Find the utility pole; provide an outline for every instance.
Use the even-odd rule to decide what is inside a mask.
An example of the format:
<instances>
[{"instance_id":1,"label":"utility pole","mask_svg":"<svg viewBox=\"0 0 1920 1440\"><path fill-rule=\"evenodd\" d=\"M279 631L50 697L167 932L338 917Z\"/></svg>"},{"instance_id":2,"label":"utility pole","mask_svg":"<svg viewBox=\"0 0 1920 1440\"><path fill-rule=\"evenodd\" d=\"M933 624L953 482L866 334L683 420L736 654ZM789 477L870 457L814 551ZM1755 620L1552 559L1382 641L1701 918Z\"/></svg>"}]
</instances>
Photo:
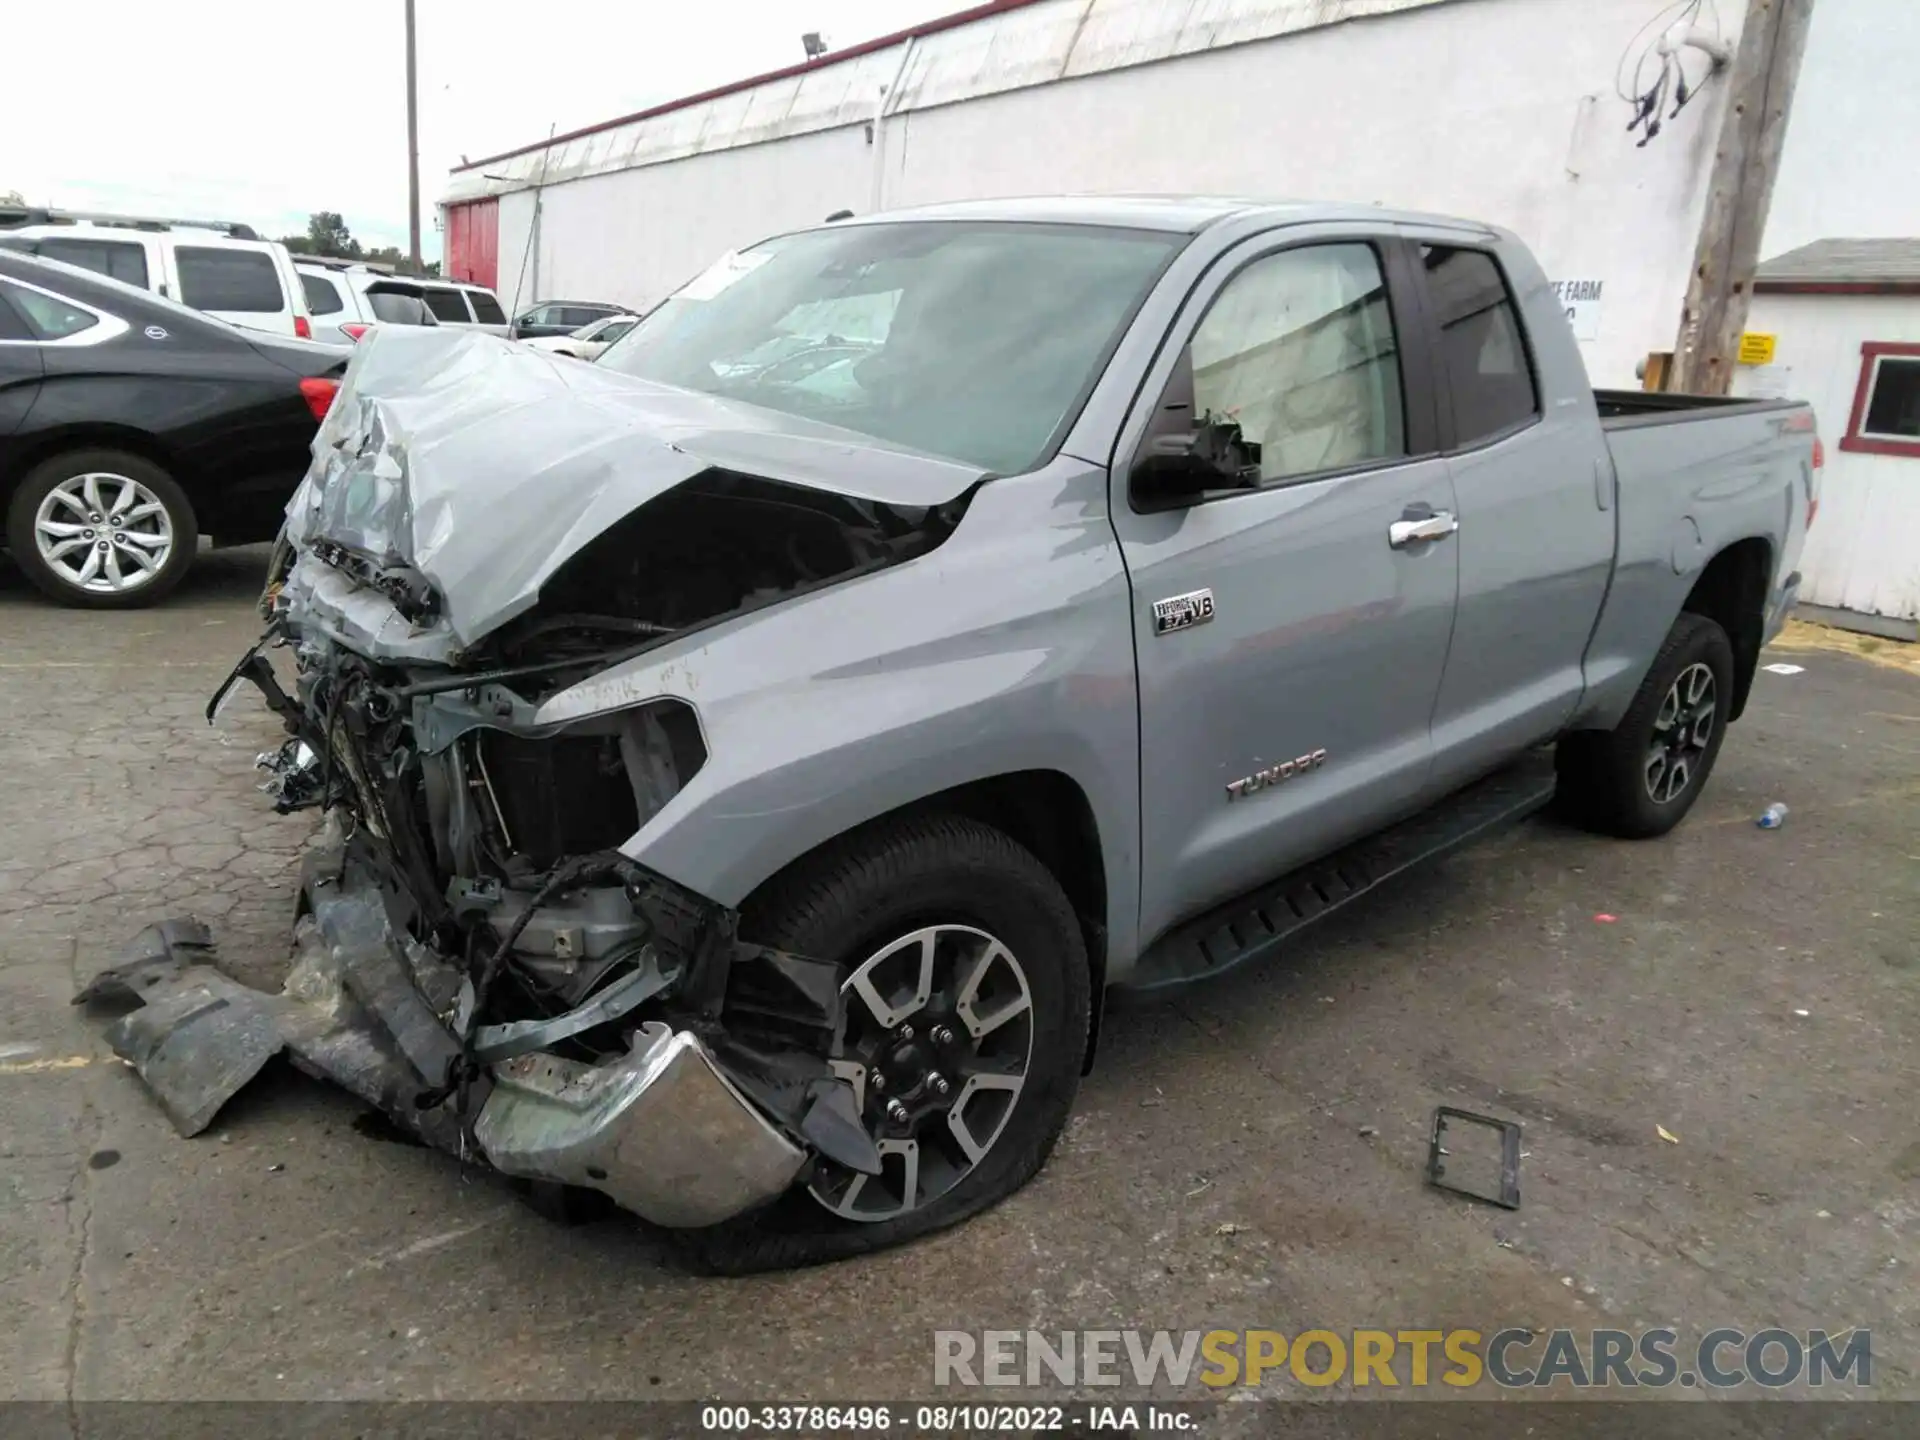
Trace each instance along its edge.
<instances>
[{"instance_id":1,"label":"utility pole","mask_svg":"<svg viewBox=\"0 0 1920 1440\"><path fill-rule=\"evenodd\" d=\"M415 30L415 0L405 0L405 34L408 158L409 227L409 271L416 276L423 273L421 249L419 175L417 128L417 84Z\"/></svg>"},{"instance_id":2,"label":"utility pole","mask_svg":"<svg viewBox=\"0 0 1920 1440\"><path fill-rule=\"evenodd\" d=\"M1751 0L1728 80L1729 89L1675 352L1670 388L1683 392L1719 395L1728 394L1740 337L1749 313L1750 296L1815 0Z\"/></svg>"}]
</instances>

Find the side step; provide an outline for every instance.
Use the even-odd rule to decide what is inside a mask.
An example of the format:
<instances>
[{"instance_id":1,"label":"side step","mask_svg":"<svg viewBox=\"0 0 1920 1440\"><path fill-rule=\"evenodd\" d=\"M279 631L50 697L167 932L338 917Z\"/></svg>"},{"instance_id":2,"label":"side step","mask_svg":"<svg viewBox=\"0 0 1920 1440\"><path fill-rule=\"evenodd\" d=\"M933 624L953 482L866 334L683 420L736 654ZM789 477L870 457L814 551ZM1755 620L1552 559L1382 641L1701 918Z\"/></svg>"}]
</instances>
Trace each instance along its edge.
<instances>
[{"instance_id":1,"label":"side step","mask_svg":"<svg viewBox=\"0 0 1920 1440\"><path fill-rule=\"evenodd\" d=\"M1393 877L1524 818L1545 806L1555 793L1555 775L1551 751L1534 754L1451 795L1422 812L1178 926L1149 948L1122 986L1133 994L1170 990L1277 953L1296 933Z\"/></svg>"}]
</instances>

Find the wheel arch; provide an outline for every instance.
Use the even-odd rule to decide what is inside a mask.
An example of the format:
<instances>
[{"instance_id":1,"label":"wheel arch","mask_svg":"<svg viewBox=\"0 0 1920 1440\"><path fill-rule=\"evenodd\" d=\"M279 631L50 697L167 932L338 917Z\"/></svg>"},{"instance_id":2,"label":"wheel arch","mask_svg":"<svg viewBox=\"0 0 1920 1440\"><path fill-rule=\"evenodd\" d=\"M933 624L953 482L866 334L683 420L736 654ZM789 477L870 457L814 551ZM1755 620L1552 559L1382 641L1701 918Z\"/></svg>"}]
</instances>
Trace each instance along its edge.
<instances>
[{"instance_id":1,"label":"wheel arch","mask_svg":"<svg viewBox=\"0 0 1920 1440\"><path fill-rule=\"evenodd\" d=\"M1109 883L1098 824L1090 798L1078 780L1059 770L1033 769L999 774L969 781L895 807L820 842L762 881L741 904L743 911L796 867L850 835L880 828L904 819L931 814L960 815L993 827L1030 851L1059 883L1078 918L1088 954L1091 1009L1086 1065L1091 1068L1099 1034L1106 974Z\"/></svg>"},{"instance_id":2,"label":"wheel arch","mask_svg":"<svg viewBox=\"0 0 1920 1440\"><path fill-rule=\"evenodd\" d=\"M160 467L177 483L196 507L200 504L193 477L181 471L178 454L148 432L107 422L92 422L82 425L66 426L27 437L13 447L0 467L0 513L4 512L21 482L38 466L65 453L91 449L115 449L136 455Z\"/></svg>"},{"instance_id":3,"label":"wheel arch","mask_svg":"<svg viewBox=\"0 0 1920 1440\"><path fill-rule=\"evenodd\" d=\"M1681 610L1713 620L1726 632L1734 652L1734 682L1728 721L1740 719L1750 693L1764 636L1766 600L1773 568L1773 546L1766 538L1750 537L1726 545L1710 560L1681 606Z\"/></svg>"}]
</instances>

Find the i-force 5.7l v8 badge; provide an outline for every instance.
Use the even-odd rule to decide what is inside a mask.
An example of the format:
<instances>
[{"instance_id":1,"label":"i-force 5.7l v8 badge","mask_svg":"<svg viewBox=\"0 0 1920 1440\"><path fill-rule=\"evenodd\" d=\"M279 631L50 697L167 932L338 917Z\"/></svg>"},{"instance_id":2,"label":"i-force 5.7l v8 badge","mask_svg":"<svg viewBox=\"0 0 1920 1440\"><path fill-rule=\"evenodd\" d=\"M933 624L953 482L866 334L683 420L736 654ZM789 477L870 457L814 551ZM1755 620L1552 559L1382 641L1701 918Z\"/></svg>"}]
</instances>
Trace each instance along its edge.
<instances>
[{"instance_id":1,"label":"i-force 5.7l v8 badge","mask_svg":"<svg viewBox=\"0 0 1920 1440\"><path fill-rule=\"evenodd\" d=\"M1152 607L1155 635L1162 635L1209 622L1214 618L1215 604L1211 589L1201 589L1154 601Z\"/></svg>"}]
</instances>

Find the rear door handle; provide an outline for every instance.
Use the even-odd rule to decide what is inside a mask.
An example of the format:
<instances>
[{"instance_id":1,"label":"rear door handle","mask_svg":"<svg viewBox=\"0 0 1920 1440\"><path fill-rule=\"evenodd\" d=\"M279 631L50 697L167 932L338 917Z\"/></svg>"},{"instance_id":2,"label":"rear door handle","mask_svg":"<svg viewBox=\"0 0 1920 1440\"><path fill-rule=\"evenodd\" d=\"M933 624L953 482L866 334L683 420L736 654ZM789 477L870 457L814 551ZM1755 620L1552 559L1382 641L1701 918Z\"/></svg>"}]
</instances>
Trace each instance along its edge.
<instances>
[{"instance_id":1,"label":"rear door handle","mask_svg":"<svg viewBox=\"0 0 1920 1440\"><path fill-rule=\"evenodd\" d=\"M1441 511L1423 517L1402 519L1391 523L1389 529L1389 543L1394 548L1404 548L1415 543L1442 539L1457 532L1459 525L1457 518L1450 512Z\"/></svg>"}]
</instances>

